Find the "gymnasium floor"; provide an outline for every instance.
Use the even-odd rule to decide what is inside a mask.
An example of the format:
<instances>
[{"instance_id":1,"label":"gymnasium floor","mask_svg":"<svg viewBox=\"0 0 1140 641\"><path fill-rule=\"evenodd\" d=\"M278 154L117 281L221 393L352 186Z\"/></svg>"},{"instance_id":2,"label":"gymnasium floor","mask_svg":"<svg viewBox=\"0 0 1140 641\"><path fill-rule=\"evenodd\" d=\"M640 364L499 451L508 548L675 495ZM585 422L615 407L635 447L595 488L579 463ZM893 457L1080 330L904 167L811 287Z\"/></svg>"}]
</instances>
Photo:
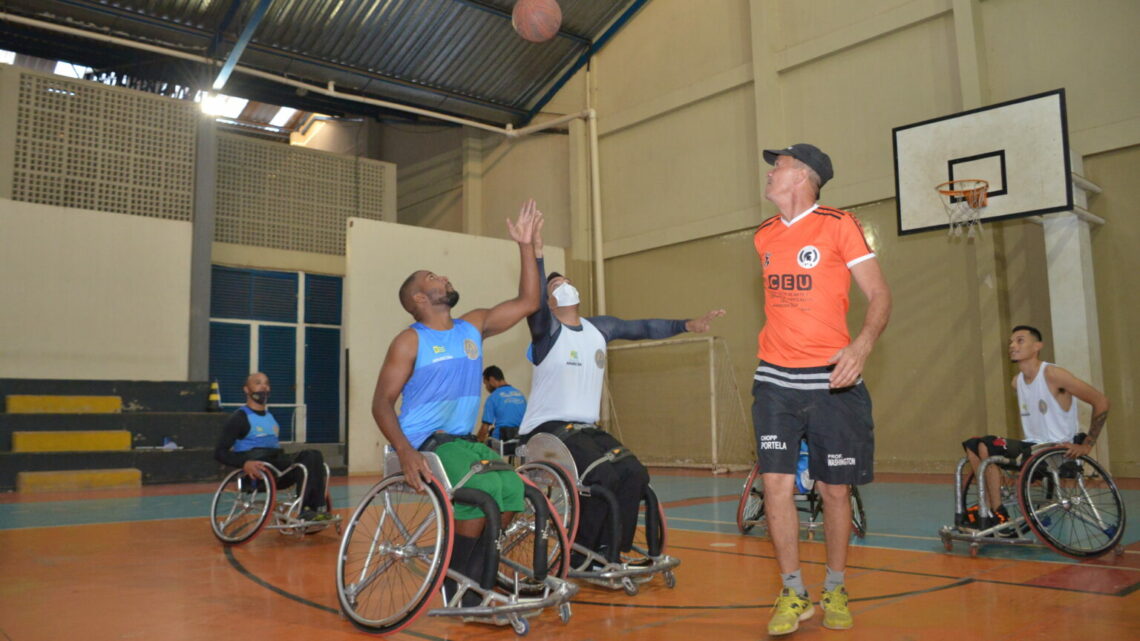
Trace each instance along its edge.
<instances>
[{"instance_id":1,"label":"gymnasium floor","mask_svg":"<svg viewBox=\"0 0 1140 641\"><path fill-rule=\"evenodd\" d=\"M337 640L368 638L338 615L333 575L338 540L331 530L300 540L265 532L245 546L226 549L213 538L206 517L215 485L148 486L143 489L27 496L0 494L0 641L136 639L173 640L236 638ZM847 578L857 627L844 633L822 629L820 612L790 638L844 641L952 639L1140 639L1140 526L1134 522L1125 533L1126 554L1078 564L1040 547L986 547L973 559L962 544L946 554L935 532L952 513L952 492L948 476L884 475L863 491L870 533L851 549ZM667 507L670 552L682 559L673 591L657 579L635 597L585 585L574 600L572 621L564 626L553 611L532 620L530 638L573 641L615 639L669 641L730 641L766 638L765 625L779 584L769 541L737 533L734 514L743 477L656 470L653 485ZM516 639L512 630L422 617L392 639ZM815 599L823 576L823 543L807 540L800 546L806 580ZM332 499L339 508L354 505L376 478L333 479ZM1130 516L1140 519L1140 482L1126 479L1123 492Z\"/></svg>"}]
</instances>

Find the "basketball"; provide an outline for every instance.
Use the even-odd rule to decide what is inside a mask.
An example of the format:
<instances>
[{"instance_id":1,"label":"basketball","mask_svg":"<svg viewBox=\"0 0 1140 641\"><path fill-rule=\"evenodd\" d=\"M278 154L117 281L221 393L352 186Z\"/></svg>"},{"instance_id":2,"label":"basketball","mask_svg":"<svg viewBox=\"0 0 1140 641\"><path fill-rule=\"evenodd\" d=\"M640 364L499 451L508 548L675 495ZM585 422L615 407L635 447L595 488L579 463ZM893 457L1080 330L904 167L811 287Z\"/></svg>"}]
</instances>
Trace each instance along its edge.
<instances>
[{"instance_id":1,"label":"basketball","mask_svg":"<svg viewBox=\"0 0 1140 641\"><path fill-rule=\"evenodd\" d=\"M548 41L558 33L561 23L562 15L561 10L556 0L517 0L512 12L512 25L515 30L523 39L537 43Z\"/></svg>"}]
</instances>

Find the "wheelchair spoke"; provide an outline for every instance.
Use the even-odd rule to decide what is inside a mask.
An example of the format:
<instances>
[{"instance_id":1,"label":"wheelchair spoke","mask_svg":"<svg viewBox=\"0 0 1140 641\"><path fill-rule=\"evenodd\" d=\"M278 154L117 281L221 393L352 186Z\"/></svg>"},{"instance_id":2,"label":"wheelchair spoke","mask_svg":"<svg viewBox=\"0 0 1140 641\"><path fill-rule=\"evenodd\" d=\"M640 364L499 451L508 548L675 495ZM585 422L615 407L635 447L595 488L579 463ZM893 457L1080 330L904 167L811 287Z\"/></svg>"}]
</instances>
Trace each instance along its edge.
<instances>
[{"instance_id":1,"label":"wheelchair spoke","mask_svg":"<svg viewBox=\"0 0 1140 641\"><path fill-rule=\"evenodd\" d=\"M353 516L342 541L337 570L338 591L344 611L354 623L373 631L385 631L397 629L416 616L419 608L427 602L442 576L449 535L439 492L435 486L423 494L416 493L398 477L384 480L366 497Z\"/></svg>"}]
</instances>

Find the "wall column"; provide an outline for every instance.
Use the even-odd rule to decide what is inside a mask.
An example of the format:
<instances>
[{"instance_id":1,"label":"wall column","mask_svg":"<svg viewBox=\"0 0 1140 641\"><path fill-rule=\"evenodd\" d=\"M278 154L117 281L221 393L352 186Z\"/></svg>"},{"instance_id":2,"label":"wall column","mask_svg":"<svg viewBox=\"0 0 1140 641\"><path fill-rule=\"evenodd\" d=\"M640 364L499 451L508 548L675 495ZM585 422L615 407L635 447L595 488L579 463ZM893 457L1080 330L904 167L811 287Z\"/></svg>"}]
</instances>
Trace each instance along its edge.
<instances>
[{"instance_id":1,"label":"wall column","mask_svg":"<svg viewBox=\"0 0 1140 641\"><path fill-rule=\"evenodd\" d=\"M187 377L189 381L206 381L209 375L209 334L210 300L212 268L211 255L214 235L217 170L217 136L215 120L211 117L201 116L197 122L195 160L191 258L189 340L188 368Z\"/></svg>"},{"instance_id":2,"label":"wall column","mask_svg":"<svg viewBox=\"0 0 1140 641\"><path fill-rule=\"evenodd\" d=\"M1074 210L1043 216L1053 336L1046 339L1052 342L1055 362L1099 390L1104 390L1099 324L1089 223L1098 221L1087 213L1088 192L1099 193L1099 188L1085 179L1074 180ZM1092 454L1105 468L1109 467L1108 439L1102 435ZM1091 407L1079 402L1079 423L1081 431L1086 430L1091 418ZM1082 159L1074 153L1071 159L1074 174L1080 175L1083 168Z\"/></svg>"}]
</instances>

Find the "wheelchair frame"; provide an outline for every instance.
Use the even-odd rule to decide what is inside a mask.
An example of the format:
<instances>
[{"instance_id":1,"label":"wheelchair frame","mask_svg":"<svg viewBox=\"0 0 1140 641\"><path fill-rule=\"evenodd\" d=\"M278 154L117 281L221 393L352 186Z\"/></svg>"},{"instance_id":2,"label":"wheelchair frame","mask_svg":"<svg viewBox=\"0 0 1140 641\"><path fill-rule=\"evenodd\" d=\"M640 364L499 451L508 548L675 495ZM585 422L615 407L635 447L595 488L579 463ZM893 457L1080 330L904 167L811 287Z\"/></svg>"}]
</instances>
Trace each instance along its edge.
<instances>
[{"instance_id":1,"label":"wheelchair frame","mask_svg":"<svg viewBox=\"0 0 1140 641\"><path fill-rule=\"evenodd\" d=\"M538 614L546 607L558 607L561 620L566 623L571 615L570 599L579 588L563 578L569 569L568 542L556 512L531 484L526 494L528 510L518 514L503 533L499 531L499 516L490 495L464 486L471 477L481 472L514 469L498 460L474 463L468 473L452 487L435 452L423 453L433 474L424 492L414 492L401 471L397 454L390 451L385 456L385 477L369 490L349 520L337 554L336 585L341 610L354 625L372 633L389 634L406 628L426 610L427 616L447 616L496 625L510 625L519 636L529 633L528 617ZM454 533L453 501L473 504L476 499L488 501L485 534L494 538L488 558L496 587L483 588L485 577L469 577L449 567ZM456 582L456 592L438 608L427 610L428 603L447 577ZM366 610L365 598L375 591L383 592L382 602L391 603L393 611L381 617ZM462 607L463 596L470 591L480 597L479 606ZM534 556L530 567L525 563L528 550ZM554 566L539 567L539 557ZM525 541L533 536L534 544L528 548Z\"/></svg>"},{"instance_id":2,"label":"wheelchair frame","mask_svg":"<svg viewBox=\"0 0 1140 641\"><path fill-rule=\"evenodd\" d=\"M1060 554L1078 559L1096 558L1112 551L1119 555L1124 552L1120 543L1126 523L1126 515L1123 500L1111 476L1098 462L1086 455L1072 459L1065 457L1066 447L1050 443L1035 445L1021 465L1007 457L991 456L981 461L977 474L963 475L970 465L967 456L960 459L955 470L955 524L941 527L939 534L946 552L952 550L954 541L968 542L970 556L976 556L981 545L1025 545L1040 542ZM1008 521L981 530L965 528L965 516L970 498L976 499L980 518L992 517L992 513L986 501L986 473L991 465L998 465L1002 476L1001 501L1010 517ZM1106 495L1110 498L1108 504L1099 499ZM1090 488L1093 480L1103 486ZM972 498L970 487L978 488Z\"/></svg>"},{"instance_id":3,"label":"wheelchair frame","mask_svg":"<svg viewBox=\"0 0 1140 641\"><path fill-rule=\"evenodd\" d=\"M737 510L737 524L741 534L747 534L756 526L767 528L764 501L764 491L760 468L758 462L753 467L743 486ZM808 540L814 540L815 531L823 528L822 514L823 502L814 485L807 493L793 493L793 499L796 503L797 512L806 514L808 518L800 520L800 528L806 530ZM852 535L860 539L865 538L867 531L865 510L857 486L848 485L852 514Z\"/></svg>"},{"instance_id":4,"label":"wheelchair frame","mask_svg":"<svg viewBox=\"0 0 1140 641\"><path fill-rule=\"evenodd\" d=\"M295 463L280 471L270 463L264 462L269 471L262 471L253 479L240 468L233 470L224 478L211 500L211 528L216 538L227 545L240 545L253 539L264 529L278 530L281 534L301 537L335 525L338 535L341 531L341 516L333 512L333 506L327 482L330 477L329 465L324 464L326 479L326 510L331 518L321 521L306 521L301 519L302 501L308 481L308 470L302 463ZM302 473L302 481L278 492L276 480L298 467Z\"/></svg>"},{"instance_id":5,"label":"wheelchair frame","mask_svg":"<svg viewBox=\"0 0 1140 641\"><path fill-rule=\"evenodd\" d=\"M639 593L639 585L651 581L654 575L661 574L667 588L674 588L677 582L673 569L680 565L680 560L665 553L667 526L665 515L652 487L647 487L643 503L646 513L646 524L638 528L631 553L612 561L595 551L575 542L578 527L579 496L591 496L592 489L583 481L595 467L633 454L624 448L614 449L590 464L580 476L568 447L555 435L537 432L525 443L518 446L516 453L523 462L517 470L546 493L565 523L572 550L584 559L569 571L569 576L611 589L622 589L631 596ZM660 535L654 543L648 540L652 528ZM611 512L617 509L611 494Z\"/></svg>"}]
</instances>

